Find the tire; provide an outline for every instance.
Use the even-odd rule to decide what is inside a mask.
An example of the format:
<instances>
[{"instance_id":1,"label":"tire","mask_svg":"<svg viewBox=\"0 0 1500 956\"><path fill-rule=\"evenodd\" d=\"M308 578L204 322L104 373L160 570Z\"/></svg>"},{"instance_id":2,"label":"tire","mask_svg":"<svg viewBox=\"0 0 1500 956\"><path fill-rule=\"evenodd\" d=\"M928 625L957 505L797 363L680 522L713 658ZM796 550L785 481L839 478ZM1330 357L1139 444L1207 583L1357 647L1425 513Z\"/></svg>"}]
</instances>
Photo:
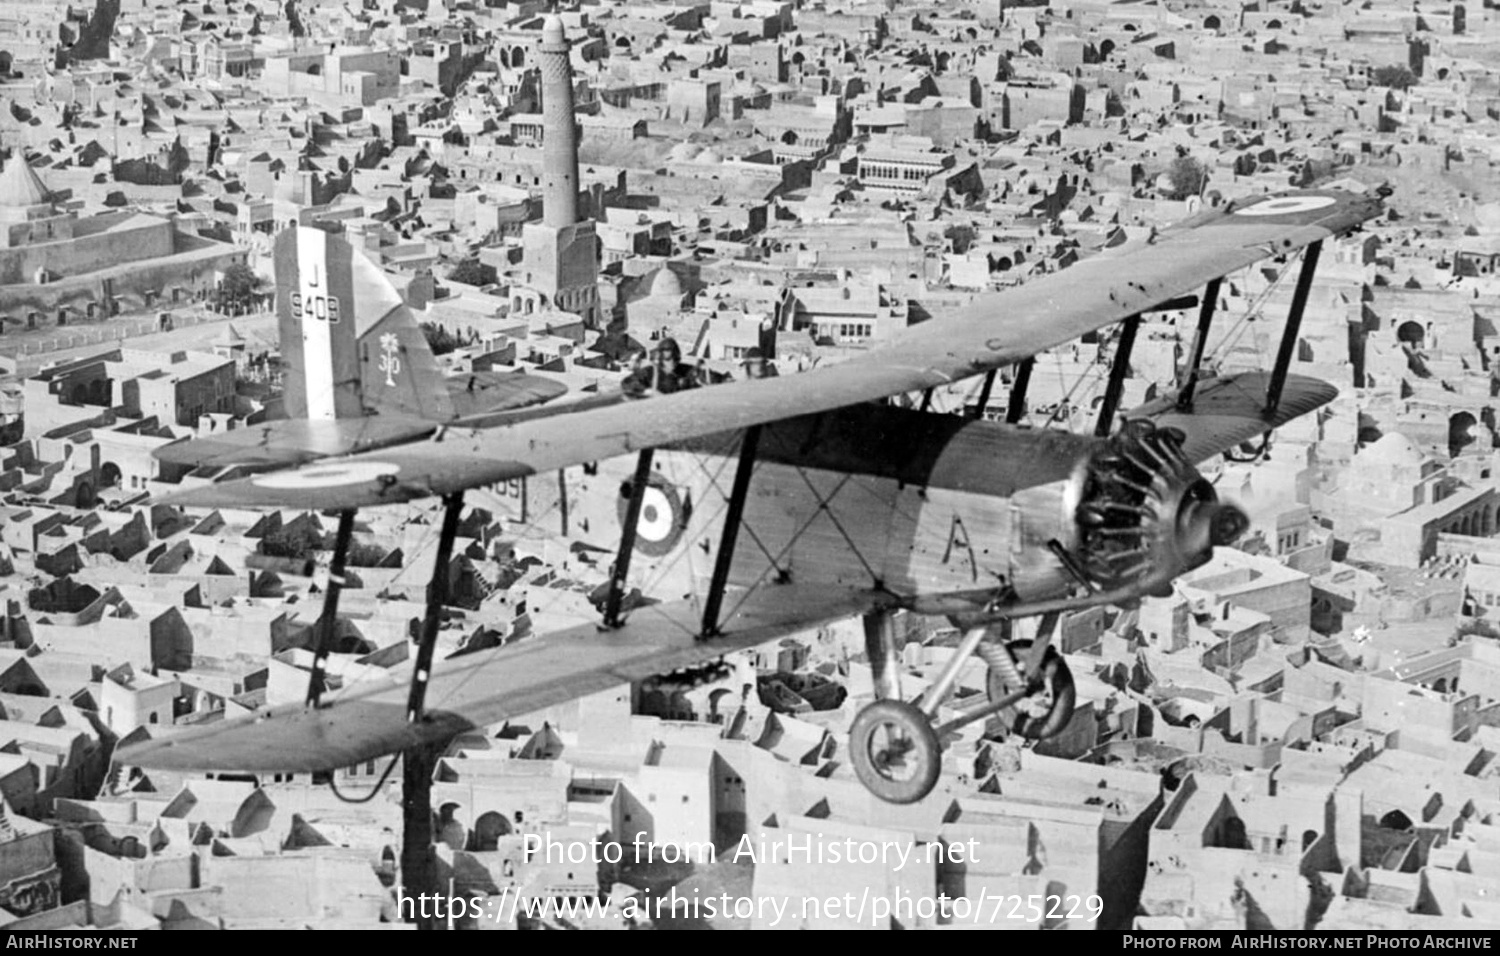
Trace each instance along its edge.
<instances>
[{"instance_id":1,"label":"tire","mask_svg":"<svg viewBox=\"0 0 1500 956\"><path fill-rule=\"evenodd\" d=\"M1037 740L1049 738L1061 732L1070 722L1076 700L1076 690L1070 670L1065 660L1055 647L1049 646L1042 662L1042 676L1046 690L1050 691L1052 699L1051 706L1043 718L1033 717L1013 707L1002 710L998 716L1005 722L1007 730L1026 739ZM990 700L994 701L1014 691L994 668L990 668L987 677L987 692ZM1018 640L1007 643L1007 648L1015 659L1019 670L1025 667L1032 645L1031 640Z\"/></svg>"},{"instance_id":2,"label":"tire","mask_svg":"<svg viewBox=\"0 0 1500 956\"><path fill-rule=\"evenodd\" d=\"M870 792L885 802L896 804L912 804L932 793L941 772L941 747L931 723L925 714L910 704L893 700L879 700L868 705L856 716L849 733L850 758L859 779Z\"/></svg>"}]
</instances>

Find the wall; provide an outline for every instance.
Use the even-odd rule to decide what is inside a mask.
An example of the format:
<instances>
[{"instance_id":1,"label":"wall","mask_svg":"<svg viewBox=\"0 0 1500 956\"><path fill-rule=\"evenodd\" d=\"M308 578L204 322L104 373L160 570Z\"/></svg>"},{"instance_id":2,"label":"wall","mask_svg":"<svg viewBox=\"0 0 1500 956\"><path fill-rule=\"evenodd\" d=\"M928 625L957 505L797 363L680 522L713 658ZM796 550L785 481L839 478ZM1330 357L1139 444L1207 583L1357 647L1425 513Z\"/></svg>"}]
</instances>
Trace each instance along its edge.
<instances>
[{"instance_id":1,"label":"wall","mask_svg":"<svg viewBox=\"0 0 1500 956\"><path fill-rule=\"evenodd\" d=\"M32 764L27 763L0 777L0 796L4 799L5 805L19 813L28 814L40 812L35 806L37 790L40 782L40 770Z\"/></svg>"},{"instance_id":2,"label":"wall","mask_svg":"<svg viewBox=\"0 0 1500 956\"><path fill-rule=\"evenodd\" d=\"M705 759L699 767L666 767L644 766L640 770L637 784L627 785L654 820L654 831L651 835L652 842L658 845L672 844L678 847L694 847L714 843L713 792L709 760Z\"/></svg>"},{"instance_id":3,"label":"wall","mask_svg":"<svg viewBox=\"0 0 1500 956\"><path fill-rule=\"evenodd\" d=\"M1365 725L1376 728L1399 729L1403 736L1442 741L1451 740L1454 732L1455 704L1442 699L1442 695L1424 690L1412 684L1390 680L1368 679L1363 688L1362 715Z\"/></svg>"},{"instance_id":4,"label":"wall","mask_svg":"<svg viewBox=\"0 0 1500 956\"><path fill-rule=\"evenodd\" d=\"M220 884L227 890L223 896L222 912L225 917L245 919L289 920L322 916L315 905L318 895L316 860L299 854L298 856L254 858L246 857L217 857L204 860L201 873L202 883L209 885Z\"/></svg>"},{"instance_id":5,"label":"wall","mask_svg":"<svg viewBox=\"0 0 1500 956\"><path fill-rule=\"evenodd\" d=\"M139 225L113 229L68 240L0 250L0 285L30 283L38 269L44 268L50 273L67 276L93 272L102 267L171 255L174 251L173 228L169 221L150 218Z\"/></svg>"},{"instance_id":6,"label":"wall","mask_svg":"<svg viewBox=\"0 0 1500 956\"><path fill-rule=\"evenodd\" d=\"M289 628L290 616L284 610L273 614L257 612L252 617L220 612L209 609L188 609L184 614L191 628L193 653L195 657L230 659L240 656L259 658L268 657L284 647Z\"/></svg>"},{"instance_id":7,"label":"wall","mask_svg":"<svg viewBox=\"0 0 1500 956\"><path fill-rule=\"evenodd\" d=\"M60 873L54 862L54 838L51 829L23 835L0 845L0 904L10 911L19 915L52 908L60 902L58 893Z\"/></svg>"},{"instance_id":8,"label":"wall","mask_svg":"<svg viewBox=\"0 0 1500 956\"><path fill-rule=\"evenodd\" d=\"M33 639L38 646L92 657L103 664L130 663L139 667L164 667L181 670L186 668L191 660L192 636L183 623L179 614L174 610L152 620L109 618L94 624L78 627L61 627L34 622L30 626Z\"/></svg>"},{"instance_id":9,"label":"wall","mask_svg":"<svg viewBox=\"0 0 1500 956\"><path fill-rule=\"evenodd\" d=\"M139 409L142 416L154 416L162 422L194 427L204 413L231 411L234 403L234 363L227 360L222 365L187 377L178 377L171 366L164 367L160 376L153 373L137 378Z\"/></svg>"},{"instance_id":10,"label":"wall","mask_svg":"<svg viewBox=\"0 0 1500 956\"><path fill-rule=\"evenodd\" d=\"M38 323L39 328L55 319L55 310L63 305L83 311L89 302L102 301L101 280L107 278L113 283L113 296L144 302L147 293L167 292L174 286L193 292L211 290L216 284L218 272L232 263L245 261L247 252L231 245L178 235L177 239L183 251L163 257L141 260L123 265L109 265L100 272L69 278L39 286L32 284L0 286L0 298L6 303L4 315L22 319L28 311L41 311L47 321Z\"/></svg>"}]
</instances>

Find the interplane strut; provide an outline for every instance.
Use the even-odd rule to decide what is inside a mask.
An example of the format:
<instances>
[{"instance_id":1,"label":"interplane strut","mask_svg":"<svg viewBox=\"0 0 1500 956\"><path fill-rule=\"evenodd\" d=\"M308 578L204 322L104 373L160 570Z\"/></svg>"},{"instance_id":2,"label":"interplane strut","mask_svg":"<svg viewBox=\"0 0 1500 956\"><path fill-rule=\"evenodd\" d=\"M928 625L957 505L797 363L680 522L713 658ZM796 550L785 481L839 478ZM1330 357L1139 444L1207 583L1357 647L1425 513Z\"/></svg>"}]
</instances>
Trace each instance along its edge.
<instances>
[{"instance_id":1,"label":"interplane strut","mask_svg":"<svg viewBox=\"0 0 1500 956\"><path fill-rule=\"evenodd\" d=\"M706 638L717 636L720 632L720 616L724 594L732 568L734 554L756 458L762 426L751 426L742 436L739 460L733 481L730 499L703 615L702 636Z\"/></svg>"},{"instance_id":2,"label":"interplane strut","mask_svg":"<svg viewBox=\"0 0 1500 956\"><path fill-rule=\"evenodd\" d=\"M306 706L315 707L319 705L322 694L326 688L326 664L334 643L339 597L345 582L345 568L356 512L352 510L340 511L323 608L316 625L317 633L314 657L305 700Z\"/></svg>"}]
</instances>

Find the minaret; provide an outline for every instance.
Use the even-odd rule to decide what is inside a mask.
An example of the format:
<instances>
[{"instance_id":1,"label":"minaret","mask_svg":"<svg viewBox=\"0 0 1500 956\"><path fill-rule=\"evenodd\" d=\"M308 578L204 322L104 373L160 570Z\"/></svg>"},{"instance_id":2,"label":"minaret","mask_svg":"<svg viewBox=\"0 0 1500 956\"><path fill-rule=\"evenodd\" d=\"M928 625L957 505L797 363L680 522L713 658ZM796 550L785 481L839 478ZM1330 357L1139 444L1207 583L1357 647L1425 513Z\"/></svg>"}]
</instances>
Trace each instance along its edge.
<instances>
[{"instance_id":1,"label":"minaret","mask_svg":"<svg viewBox=\"0 0 1500 956\"><path fill-rule=\"evenodd\" d=\"M573 83L569 46L561 18L553 14L544 21L540 51L540 67L544 130L544 223L559 228L577 223L578 169L577 123L574 114Z\"/></svg>"},{"instance_id":2,"label":"minaret","mask_svg":"<svg viewBox=\"0 0 1500 956\"><path fill-rule=\"evenodd\" d=\"M590 328L602 327L598 291L598 246L593 220L578 217L578 135L573 103L572 73L568 43L561 19L554 15L544 21L539 56L544 122L543 219L523 226L525 284L535 291L542 307L577 313ZM522 309L523 314L530 308L529 301Z\"/></svg>"}]
</instances>

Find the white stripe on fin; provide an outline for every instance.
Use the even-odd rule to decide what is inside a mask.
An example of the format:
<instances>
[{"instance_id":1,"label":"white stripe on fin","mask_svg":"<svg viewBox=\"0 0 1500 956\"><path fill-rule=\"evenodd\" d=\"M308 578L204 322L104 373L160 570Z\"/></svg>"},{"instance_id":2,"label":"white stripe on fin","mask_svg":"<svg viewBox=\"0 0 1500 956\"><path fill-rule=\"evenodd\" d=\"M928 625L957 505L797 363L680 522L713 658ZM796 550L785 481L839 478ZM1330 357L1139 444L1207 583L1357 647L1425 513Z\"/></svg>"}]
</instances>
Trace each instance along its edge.
<instances>
[{"instance_id":1,"label":"white stripe on fin","mask_svg":"<svg viewBox=\"0 0 1500 956\"><path fill-rule=\"evenodd\" d=\"M308 420L334 420L337 416L333 361L333 340L331 324L340 319L338 299L330 294L327 263L328 233L315 228L297 227L298 288L293 293L292 314L301 331L304 385Z\"/></svg>"}]
</instances>

